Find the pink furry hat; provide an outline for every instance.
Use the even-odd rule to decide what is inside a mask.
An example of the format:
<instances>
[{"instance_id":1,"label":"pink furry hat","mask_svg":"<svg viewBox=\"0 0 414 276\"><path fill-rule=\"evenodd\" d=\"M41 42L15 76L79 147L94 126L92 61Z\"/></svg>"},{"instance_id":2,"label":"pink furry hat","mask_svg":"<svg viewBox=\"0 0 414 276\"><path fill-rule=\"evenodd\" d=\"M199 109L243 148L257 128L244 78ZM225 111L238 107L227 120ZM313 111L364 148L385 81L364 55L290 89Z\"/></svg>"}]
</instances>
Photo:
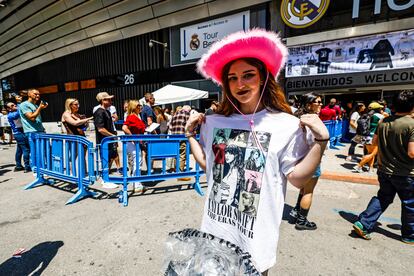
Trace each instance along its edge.
<instances>
[{"instance_id":1,"label":"pink furry hat","mask_svg":"<svg viewBox=\"0 0 414 276\"><path fill-rule=\"evenodd\" d=\"M278 75L280 70L285 63L288 53L287 49L282 43L278 35L273 32L260 29L254 29L246 31L247 32L242 31L231 34L221 40L214 43L206 54L205 53L197 63L197 70L201 75L207 79L211 79L218 84L222 86L221 74L224 67L227 63L240 58L255 58L261 60L265 65L268 71L276 78Z\"/></svg>"}]
</instances>

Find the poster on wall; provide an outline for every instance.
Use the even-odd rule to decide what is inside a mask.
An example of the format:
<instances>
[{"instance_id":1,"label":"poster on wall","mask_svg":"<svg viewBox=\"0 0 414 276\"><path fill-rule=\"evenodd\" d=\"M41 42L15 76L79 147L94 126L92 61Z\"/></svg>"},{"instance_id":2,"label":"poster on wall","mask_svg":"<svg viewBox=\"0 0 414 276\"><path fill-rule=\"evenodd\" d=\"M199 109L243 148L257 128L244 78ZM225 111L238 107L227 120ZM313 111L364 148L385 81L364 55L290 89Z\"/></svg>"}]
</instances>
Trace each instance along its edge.
<instances>
[{"instance_id":1,"label":"poster on wall","mask_svg":"<svg viewBox=\"0 0 414 276\"><path fill-rule=\"evenodd\" d=\"M243 12L228 16L219 18L180 28L180 61L185 61L200 58L209 48L214 42L223 38L230 33L249 29L250 25L250 12L248 11Z\"/></svg>"},{"instance_id":2,"label":"poster on wall","mask_svg":"<svg viewBox=\"0 0 414 276\"><path fill-rule=\"evenodd\" d=\"M414 66L414 30L404 31L349 39L339 40L316 44L289 47L289 56L286 64L285 77L297 77L323 75L347 73L360 72L367 72L379 70L386 70L406 68L410 68Z\"/></svg>"}]
</instances>

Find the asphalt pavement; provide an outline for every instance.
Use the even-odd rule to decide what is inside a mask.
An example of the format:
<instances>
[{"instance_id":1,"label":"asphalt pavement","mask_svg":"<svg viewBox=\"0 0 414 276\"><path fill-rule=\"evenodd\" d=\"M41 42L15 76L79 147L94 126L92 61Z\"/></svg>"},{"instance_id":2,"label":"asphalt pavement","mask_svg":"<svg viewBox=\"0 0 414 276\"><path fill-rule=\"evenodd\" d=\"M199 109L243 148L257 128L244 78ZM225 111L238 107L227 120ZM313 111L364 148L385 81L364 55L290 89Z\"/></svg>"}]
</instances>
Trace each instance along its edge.
<instances>
[{"instance_id":1,"label":"asphalt pavement","mask_svg":"<svg viewBox=\"0 0 414 276\"><path fill-rule=\"evenodd\" d=\"M199 228L201 220L204 198L197 195L191 187L191 182L166 181L153 185L142 195L131 195L128 207L123 207L116 198L116 190L104 190L99 181L91 187L99 195L95 198L87 198L71 205L64 204L76 191L76 186L59 182L53 186L45 185L29 190L23 190L24 186L34 180L33 173L13 172L15 146L1 146L0 155L0 275L66 275L162 275L163 252L167 233L187 228ZM318 224L317 231L296 231L288 214L296 200L298 190L289 184L280 237L276 265L271 269L269 275L412 275L413 247L400 241L400 205L398 197L381 218L371 241L361 240L352 231L352 224L379 187L374 183L365 184L355 183L355 177L330 180L329 174L354 176L342 155L347 151L345 147L338 150L327 150L322 165L325 175L317 185L309 218ZM19 259L11 256L20 248L26 249ZM375 173L365 173L359 177L375 179ZM202 187L207 186L202 177ZM352 182L337 181L344 179Z\"/></svg>"}]
</instances>

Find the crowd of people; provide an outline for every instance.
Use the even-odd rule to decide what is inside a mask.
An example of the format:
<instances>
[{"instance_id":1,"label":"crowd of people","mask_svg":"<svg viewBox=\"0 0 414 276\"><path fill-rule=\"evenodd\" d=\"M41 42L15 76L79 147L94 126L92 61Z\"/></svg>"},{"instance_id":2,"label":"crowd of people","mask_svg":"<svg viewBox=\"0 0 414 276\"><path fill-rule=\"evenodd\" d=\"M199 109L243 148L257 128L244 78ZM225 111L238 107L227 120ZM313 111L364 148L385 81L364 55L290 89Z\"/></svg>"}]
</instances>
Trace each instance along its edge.
<instances>
[{"instance_id":1,"label":"crowd of people","mask_svg":"<svg viewBox=\"0 0 414 276\"><path fill-rule=\"evenodd\" d=\"M10 142L15 139L16 143L15 166L14 171L31 172L29 136L33 133L44 133L45 129L42 120L41 111L49 105L40 99L40 92L35 89L29 89L20 93L27 96L27 100L23 102L22 96L16 95L13 101L7 102L0 119L7 122L10 127L1 127L1 137L5 139L4 132L10 132ZM184 128L191 110L196 110L188 105L178 106L171 112L169 107L163 108L154 105L155 101L153 93L145 93L145 104L141 104L138 100L124 100L124 109L122 130L126 135L150 133L155 134L184 134ZM98 103L92 110L93 116L88 117L79 113L79 100L75 98L66 99L63 112L61 116L62 130L66 133L72 135L86 136L85 132L92 120L95 127L96 144L99 145L104 137L118 135L115 125L120 119L113 103L114 96L104 92L99 92L96 97ZM127 148L128 160L128 171L134 175L137 168L141 168L146 152L146 143L141 143L137 147L129 143ZM116 143L109 150L109 166L115 163L117 174L123 173ZM181 142L180 147L180 159L179 170L184 172L186 164L186 142ZM167 171L176 172L175 158L170 158ZM213 114L218 105L217 101L212 101L210 108L206 110L206 114ZM109 189L118 188L116 184L103 182L103 187ZM144 191L144 186L140 183L134 183L135 191ZM138 166L134 162L136 154L139 154L141 162ZM180 181L187 181L192 178L179 178Z\"/></svg>"},{"instance_id":2,"label":"crowd of people","mask_svg":"<svg viewBox=\"0 0 414 276\"><path fill-rule=\"evenodd\" d=\"M210 49L197 64L197 69L205 78L210 79L222 87L222 102L211 102L211 107L205 112L199 112L186 105L178 109L173 113L154 106L155 100L153 94L146 92L144 105L133 99L124 102L124 120L122 129L126 135L149 133L168 134L185 134L195 160L206 173L208 187L201 230L235 244L250 254L257 269L265 275L276 262L277 245L285 200L286 186L288 182L299 189L296 205L289 214L295 218L295 229L300 230L316 230L317 224L308 220L314 190L321 173L320 162L329 139L329 133L323 121L336 120L349 120L349 130L346 136L351 142L346 160L357 163L353 171L361 173L366 163L372 169L378 156L378 177L380 186L377 196L372 199L353 226L357 234L367 240L377 220L398 194L402 203L402 241L414 245L414 93L408 90L395 94L392 113L384 101L374 101L368 104L368 109L363 102L350 103L342 108L333 97L323 108L323 97L315 93L309 93L302 96L297 106L290 105L277 81L277 77L286 60L287 50L275 33L257 29L232 34ZM18 146L16 152L16 170L30 171L28 138L31 133L45 132L42 124L41 111L49 105L39 99L39 91L30 88L27 101L7 104L9 122ZM88 118L79 114L79 100L71 98L66 100L62 121L67 133L84 136L87 121L94 120L97 145L105 137L118 135L114 124L119 118L113 103L114 96L102 91L96 97L98 104L94 109L93 116ZM146 143L129 143L127 148L129 173L134 174L143 164L136 164L136 155L146 155ZM184 170L188 164L186 158L186 142L181 142L179 168L171 161L170 171ZM109 150L110 163L115 162L118 171L122 172L116 142ZM356 160L355 147L359 144L364 145L365 154L361 160ZM143 183L134 183L134 187L140 191L145 189ZM117 188L114 183L103 183L104 188ZM20 160L23 155L24 167ZM200 139L196 139L196 134L200 134Z\"/></svg>"}]
</instances>

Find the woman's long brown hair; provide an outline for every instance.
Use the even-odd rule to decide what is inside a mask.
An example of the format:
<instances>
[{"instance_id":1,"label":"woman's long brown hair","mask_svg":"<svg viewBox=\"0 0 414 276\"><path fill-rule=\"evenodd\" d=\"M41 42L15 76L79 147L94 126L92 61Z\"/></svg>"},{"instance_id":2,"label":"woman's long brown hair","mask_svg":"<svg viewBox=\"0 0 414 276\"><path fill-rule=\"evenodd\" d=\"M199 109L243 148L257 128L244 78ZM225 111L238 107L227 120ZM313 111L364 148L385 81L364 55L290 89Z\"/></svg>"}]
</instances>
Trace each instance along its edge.
<instances>
[{"instance_id":1,"label":"woman's long brown hair","mask_svg":"<svg viewBox=\"0 0 414 276\"><path fill-rule=\"evenodd\" d=\"M280 111L292 114L291 108L290 107L286 100L283 90L275 80L275 79L269 72L269 76L261 101L263 105L268 111L272 112L276 111ZM230 91L228 79L228 74L231 66L236 60L230 62L224 66L221 77L222 79L222 91L224 94L222 100L216 113L227 116L233 115L231 114L238 112L230 102L228 98L240 109L239 103L232 95ZM242 60L252 66L256 67L259 72L261 81L265 83L267 71L265 65L260 60L253 58L243 58L237 60ZM263 89L261 85L260 90Z\"/></svg>"}]
</instances>

